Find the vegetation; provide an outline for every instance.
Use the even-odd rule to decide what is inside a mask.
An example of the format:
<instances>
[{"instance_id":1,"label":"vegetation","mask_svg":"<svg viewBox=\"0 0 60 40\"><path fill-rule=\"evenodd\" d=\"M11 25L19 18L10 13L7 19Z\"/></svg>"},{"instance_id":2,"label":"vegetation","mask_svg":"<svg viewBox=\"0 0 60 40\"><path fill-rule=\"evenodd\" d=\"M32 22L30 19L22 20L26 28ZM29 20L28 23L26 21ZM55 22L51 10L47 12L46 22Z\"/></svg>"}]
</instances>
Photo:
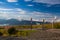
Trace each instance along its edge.
<instances>
[{"instance_id":1,"label":"vegetation","mask_svg":"<svg viewBox=\"0 0 60 40\"><path fill-rule=\"evenodd\" d=\"M30 34L30 33L34 32L32 33L36 32L36 30L27 30L29 29L31 28L31 25L24 25L20 26L13 26L9 28L7 26L7 29L3 27L0 27L0 36L21 36L26 37L24 36L29 36ZM32 25L32 29L35 29L42 28L43 25ZM54 25L53 25L55 29L60 29L60 23L54 23ZM52 24L44 24L44 27L48 29L51 29L52 28ZM28 29L26 30L23 29Z\"/></svg>"},{"instance_id":2,"label":"vegetation","mask_svg":"<svg viewBox=\"0 0 60 40\"><path fill-rule=\"evenodd\" d=\"M2 34L4 33L0 32L0 36L4 35Z\"/></svg>"},{"instance_id":3,"label":"vegetation","mask_svg":"<svg viewBox=\"0 0 60 40\"><path fill-rule=\"evenodd\" d=\"M9 28L8 31L9 35L14 34L18 33L17 32L17 30L13 27L11 28Z\"/></svg>"},{"instance_id":4,"label":"vegetation","mask_svg":"<svg viewBox=\"0 0 60 40\"><path fill-rule=\"evenodd\" d=\"M0 29L1 35L0 36L16 36L20 37L21 36L25 37L30 35L30 33L35 32L37 31L35 30L22 30L16 29L19 27L12 27L10 28L4 29ZM21 29L21 28L20 27L20 29Z\"/></svg>"},{"instance_id":5,"label":"vegetation","mask_svg":"<svg viewBox=\"0 0 60 40\"><path fill-rule=\"evenodd\" d=\"M60 23L55 23L54 26L54 28L59 29L60 29Z\"/></svg>"}]
</instances>

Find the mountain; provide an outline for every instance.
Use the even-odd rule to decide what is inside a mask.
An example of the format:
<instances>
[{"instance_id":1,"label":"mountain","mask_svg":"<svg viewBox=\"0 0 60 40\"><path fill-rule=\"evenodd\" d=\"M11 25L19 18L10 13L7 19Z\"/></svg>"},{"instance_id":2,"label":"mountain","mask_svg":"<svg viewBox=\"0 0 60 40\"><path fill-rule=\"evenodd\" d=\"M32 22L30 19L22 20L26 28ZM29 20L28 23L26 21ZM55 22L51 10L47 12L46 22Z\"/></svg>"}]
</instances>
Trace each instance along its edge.
<instances>
[{"instance_id":1,"label":"mountain","mask_svg":"<svg viewBox=\"0 0 60 40\"><path fill-rule=\"evenodd\" d=\"M7 20L3 19L0 19L0 24L4 25L2 24L14 25L31 25L31 21L27 20L22 20L20 21L16 19L11 19ZM38 24L36 23L42 24L43 22L36 21L32 21L33 26L34 25ZM44 23L48 23L50 22L46 22Z\"/></svg>"},{"instance_id":2,"label":"mountain","mask_svg":"<svg viewBox=\"0 0 60 40\"><path fill-rule=\"evenodd\" d=\"M7 20L7 23L10 25L20 25L20 21L16 19L9 19L11 20Z\"/></svg>"},{"instance_id":3,"label":"mountain","mask_svg":"<svg viewBox=\"0 0 60 40\"><path fill-rule=\"evenodd\" d=\"M4 19L0 19L0 24L6 24L7 22L8 21Z\"/></svg>"}]
</instances>

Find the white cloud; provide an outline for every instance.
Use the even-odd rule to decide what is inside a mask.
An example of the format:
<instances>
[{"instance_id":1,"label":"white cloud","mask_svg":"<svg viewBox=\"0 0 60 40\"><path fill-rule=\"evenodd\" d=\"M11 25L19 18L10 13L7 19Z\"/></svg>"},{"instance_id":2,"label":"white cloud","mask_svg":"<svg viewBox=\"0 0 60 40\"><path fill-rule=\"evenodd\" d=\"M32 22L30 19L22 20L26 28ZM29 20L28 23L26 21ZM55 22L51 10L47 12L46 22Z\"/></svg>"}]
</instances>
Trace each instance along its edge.
<instances>
[{"instance_id":1,"label":"white cloud","mask_svg":"<svg viewBox=\"0 0 60 40\"><path fill-rule=\"evenodd\" d=\"M35 6L31 4L28 4L30 5L26 5L29 6Z\"/></svg>"},{"instance_id":2,"label":"white cloud","mask_svg":"<svg viewBox=\"0 0 60 40\"><path fill-rule=\"evenodd\" d=\"M9 9L8 8L0 8L0 14L2 12L4 13L5 12L5 13L18 13L18 14L25 14L26 12L26 11L19 8ZM5 11L3 12L3 11ZM10 11L10 12L9 11ZM12 11L12 12L11 12Z\"/></svg>"},{"instance_id":3,"label":"white cloud","mask_svg":"<svg viewBox=\"0 0 60 40\"><path fill-rule=\"evenodd\" d=\"M0 9L1 10L13 10L13 9L1 8Z\"/></svg>"},{"instance_id":4,"label":"white cloud","mask_svg":"<svg viewBox=\"0 0 60 40\"><path fill-rule=\"evenodd\" d=\"M20 11L17 13L22 14L24 14L22 15L26 14L26 11Z\"/></svg>"},{"instance_id":5,"label":"white cloud","mask_svg":"<svg viewBox=\"0 0 60 40\"><path fill-rule=\"evenodd\" d=\"M12 18L20 20L21 17L22 19L22 15L23 15L27 12L19 8L10 9L6 8L0 8L0 20L1 18L4 19L11 19Z\"/></svg>"},{"instance_id":6,"label":"white cloud","mask_svg":"<svg viewBox=\"0 0 60 40\"><path fill-rule=\"evenodd\" d=\"M11 19L12 18L16 19L21 20L21 19L30 20L31 16L32 17L34 21L39 21L45 18L47 18L45 19L49 21L53 20L54 16L50 13L37 12L37 11L32 12L28 12L19 8L11 9L4 8L0 8L0 20L2 18L7 19Z\"/></svg>"},{"instance_id":7,"label":"white cloud","mask_svg":"<svg viewBox=\"0 0 60 40\"><path fill-rule=\"evenodd\" d=\"M33 1L31 0L23 0L27 2L29 1Z\"/></svg>"},{"instance_id":8,"label":"white cloud","mask_svg":"<svg viewBox=\"0 0 60 40\"><path fill-rule=\"evenodd\" d=\"M42 6L49 7L50 7L54 4L46 4L48 5L44 5Z\"/></svg>"},{"instance_id":9,"label":"white cloud","mask_svg":"<svg viewBox=\"0 0 60 40\"><path fill-rule=\"evenodd\" d=\"M22 11L22 9L18 8L14 8L18 11Z\"/></svg>"},{"instance_id":10,"label":"white cloud","mask_svg":"<svg viewBox=\"0 0 60 40\"><path fill-rule=\"evenodd\" d=\"M2 18L3 19L7 19L11 17L9 17L10 15L4 12L1 12L0 15L0 20Z\"/></svg>"},{"instance_id":11,"label":"white cloud","mask_svg":"<svg viewBox=\"0 0 60 40\"><path fill-rule=\"evenodd\" d=\"M6 0L9 2L17 2L17 0Z\"/></svg>"},{"instance_id":12,"label":"white cloud","mask_svg":"<svg viewBox=\"0 0 60 40\"><path fill-rule=\"evenodd\" d=\"M54 22L60 22L60 19L58 19Z\"/></svg>"},{"instance_id":13,"label":"white cloud","mask_svg":"<svg viewBox=\"0 0 60 40\"><path fill-rule=\"evenodd\" d=\"M39 12L33 11L35 12L31 13L37 16L44 17L53 17L51 13L47 13Z\"/></svg>"},{"instance_id":14,"label":"white cloud","mask_svg":"<svg viewBox=\"0 0 60 40\"><path fill-rule=\"evenodd\" d=\"M46 13L34 11L35 12L33 12L30 14L34 21L42 21L44 18L46 21L50 21L54 19L54 15L50 13ZM34 15L34 16L33 17L33 15Z\"/></svg>"},{"instance_id":15,"label":"white cloud","mask_svg":"<svg viewBox=\"0 0 60 40\"><path fill-rule=\"evenodd\" d=\"M17 10L18 13L21 14L26 14L26 11L23 10L19 8L14 9Z\"/></svg>"},{"instance_id":16,"label":"white cloud","mask_svg":"<svg viewBox=\"0 0 60 40\"><path fill-rule=\"evenodd\" d=\"M33 19L33 21L42 21L38 19L37 19Z\"/></svg>"},{"instance_id":17,"label":"white cloud","mask_svg":"<svg viewBox=\"0 0 60 40\"><path fill-rule=\"evenodd\" d=\"M33 0L33 2L43 3L54 4L60 4L60 0Z\"/></svg>"}]
</instances>

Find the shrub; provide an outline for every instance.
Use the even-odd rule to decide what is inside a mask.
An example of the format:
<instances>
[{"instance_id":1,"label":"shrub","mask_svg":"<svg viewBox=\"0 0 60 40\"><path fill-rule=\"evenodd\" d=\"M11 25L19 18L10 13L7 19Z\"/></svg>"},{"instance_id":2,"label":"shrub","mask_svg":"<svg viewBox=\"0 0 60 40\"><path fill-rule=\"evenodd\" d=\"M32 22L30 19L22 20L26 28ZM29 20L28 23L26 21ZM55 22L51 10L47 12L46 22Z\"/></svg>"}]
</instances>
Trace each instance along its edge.
<instances>
[{"instance_id":1,"label":"shrub","mask_svg":"<svg viewBox=\"0 0 60 40\"><path fill-rule=\"evenodd\" d=\"M0 36L2 36L4 34L0 32Z\"/></svg>"},{"instance_id":2,"label":"shrub","mask_svg":"<svg viewBox=\"0 0 60 40\"><path fill-rule=\"evenodd\" d=\"M13 27L8 29L8 33L11 35L12 34L16 34L17 32L17 30Z\"/></svg>"},{"instance_id":3,"label":"shrub","mask_svg":"<svg viewBox=\"0 0 60 40\"><path fill-rule=\"evenodd\" d=\"M58 24L54 26L54 28L59 29L60 29L60 25Z\"/></svg>"}]
</instances>

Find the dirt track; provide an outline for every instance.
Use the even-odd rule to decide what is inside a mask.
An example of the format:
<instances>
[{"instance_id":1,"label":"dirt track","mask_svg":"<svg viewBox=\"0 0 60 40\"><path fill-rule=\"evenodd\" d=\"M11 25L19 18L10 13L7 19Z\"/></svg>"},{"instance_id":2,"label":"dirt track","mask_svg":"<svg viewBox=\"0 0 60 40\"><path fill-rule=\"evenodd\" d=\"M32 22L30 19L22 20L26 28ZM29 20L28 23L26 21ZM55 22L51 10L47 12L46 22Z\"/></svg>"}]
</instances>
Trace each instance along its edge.
<instances>
[{"instance_id":1,"label":"dirt track","mask_svg":"<svg viewBox=\"0 0 60 40\"><path fill-rule=\"evenodd\" d=\"M39 30L36 32L35 33L31 33L31 34L29 38L32 40L60 40L60 28L59 30L57 29L52 29L54 30L50 29L48 30Z\"/></svg>"}]
</instances>

